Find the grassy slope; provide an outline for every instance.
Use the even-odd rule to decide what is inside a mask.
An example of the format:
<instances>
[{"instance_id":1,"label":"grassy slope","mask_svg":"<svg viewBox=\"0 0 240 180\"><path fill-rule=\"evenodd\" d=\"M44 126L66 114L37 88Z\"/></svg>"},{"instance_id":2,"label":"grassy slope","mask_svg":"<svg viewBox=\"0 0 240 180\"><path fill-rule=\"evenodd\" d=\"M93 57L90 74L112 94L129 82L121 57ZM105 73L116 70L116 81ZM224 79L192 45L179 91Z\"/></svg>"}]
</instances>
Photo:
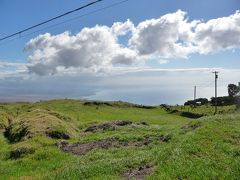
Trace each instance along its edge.
<instances>
[{"instance_id":1,"label":"grassy slope","mask_svg":"<svg viewBox=\"0 0 240 180\"><path fill-rule=\"evenodd\" d=\"M172 106L172 109L177 109L175 110L190 112L202 114L207 115L214 115L215 111L215 107L210 105L204 105L202 106L198 106L194 107L188 106ZM217 112L218 114L233 113L235 111L236 107L235 105L231 105L229 106L218 106L217 108Z\"/></svg>"},{"instance_id":2,"label":"grassy slope","mask_svg":"<svg viewBox=\"0 0 240 180\"><path fill-rule=\"evenodd\" d=\"M9 113L15 118L29 115L34 112L34 109L47 109L52 112L56 112L67 117L71 117L71 123L78 127L80 132L90 124L114 120L146 121L150 124L149 126L137 125L127 126L118 128L114 131L109 130L104 132L100 131L83 135L77 133L69 142L81 142L92 141L102 139L109 137L116 137L125 140L140 139L147 135L153 137L161 135L171 135L172 138L169 143L163 143L156 141L147 146L141 147L131 147L104 149L96 149L83 156L77 156L62 152L54 145L58 140L39 135L27 140L16 143L9 144L1 133L0 138L0 179L18 178L29 179L84 179L88 178L95 179L118 179L122 173L129 169L137 167L141 165L148 164L154 166L154 172L149 179L166 179L189 178L187 179L224 178L239 179L240 175L240 114L236 113L218 116L211 116L195 120L185 118L175 115L166 113L163 109L159 108L153 109L145 109L133 107L125 107L128 105L114 106L108 106L104 105L96 106L83 106L84 101L62 100L37 103L35 104L8 104L2 105L5 112ZM27 147L32 147L35 151L16 160L9 159L9 151L19 147ZM194 124L201 125L194 130Z\"/></svg>"}]
</instances>

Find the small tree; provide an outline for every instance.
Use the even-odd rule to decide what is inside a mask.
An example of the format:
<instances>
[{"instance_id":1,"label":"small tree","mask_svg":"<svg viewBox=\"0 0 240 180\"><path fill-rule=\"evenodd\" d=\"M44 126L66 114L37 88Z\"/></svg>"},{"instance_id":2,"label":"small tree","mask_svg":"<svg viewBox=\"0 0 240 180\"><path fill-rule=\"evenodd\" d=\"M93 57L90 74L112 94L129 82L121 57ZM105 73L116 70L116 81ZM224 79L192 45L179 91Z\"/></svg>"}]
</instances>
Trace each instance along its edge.
<instances>
[{"instance_id":1,"label":"small tree","mask_svg":"<svg viewBox=\"0 0 240 180\"><path fill-rule=\"evenodd\" d=\"M233 97L237 95L240 91L240 87L236 86L238 85L233 84L229 84L228 87L228 93L230 97Z\"/></svg>"}]
</instances>

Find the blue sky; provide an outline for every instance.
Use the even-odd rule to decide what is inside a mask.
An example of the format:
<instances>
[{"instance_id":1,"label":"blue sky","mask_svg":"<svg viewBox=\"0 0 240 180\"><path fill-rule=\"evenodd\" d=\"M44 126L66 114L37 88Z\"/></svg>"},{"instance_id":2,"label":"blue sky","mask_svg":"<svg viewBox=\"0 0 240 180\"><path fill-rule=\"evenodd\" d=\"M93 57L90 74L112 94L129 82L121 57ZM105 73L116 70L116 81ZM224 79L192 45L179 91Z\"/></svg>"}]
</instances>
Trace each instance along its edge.
<instances>
[{"instance_id":1,"label":"blue sky","mask_svg":"<svg viewBox=\"0 0 240 180\"><path fill-rule=\"evenodd\" d=\"M134 26L136 30L139 23L152 19L159 19L167 14L177 14L177 11L185 12L184 19L189 24L195 20L198 20L206 24L210 20L234 15L240 8L240 2L237 0L205 0L201 1L193 0L170 0L166 1L154 0L130 0L119 5L55 27L46 29L12 41L7 40L0 43L0 61L10 63L22 63L21 67L10 65L6 65L2 67L2 71L7 73L10 71L11 77L2 77L1 80L3 87L0 95L3 100L9 100L5 97L11 95L13 100L19 100L32 99L28 96L43 98L67 97L80 98L93 98L105 100L123 100L151 104L166 103L167 100L161 100L169 91L170 84L164 82L169 82L168 78L172 77L171 70L175 70L186 78L186 72L178 71L180 69L188 70L206 68L210 75L203 80L198 82L194 82L194 78L200 73L197 70L191 80L187 80L182 82L186 89L182 91L175 86L170 90L179 96L172 99L170 103L182 103L187 98L191 98L191 86L195 84L206 84L207 78L211 78L211 70L215 68L219 68L223 70L223 74L228 74L222 80L222 90L220 90L220 95L225 95L226 91L225 86L229 83L237 83L239 78L237 71L240 67L240 42L230 42L233 31L235 36L240 36L239 31L226 29L225 37L226 43L223 43L219 50L205 50L203 44L201 49L195 52L174 55L170 52L164 56L161 42L159 48L150 54L144 61L144 65L126 63L120 66L132 69L137 68L144 72L137 76L143 78L153 78L160 75L165 77L161 80L164 85L158 84L148 84L149 88L144 91L146 87L145 84L135 86L142 89L139 93L134 93L137 89L131 88L125 84L121 84L125 76L132 76L133 72L120 75L118 75L124 73L120 70L108 70L108 75L96 72L86 75L86 70L77 70L77 75L73 78L63 73L57 73L53 75L48 75L40 76L35 72L30 75L24 71L29 68L23 67L25 63L29 63L29 57L34 55L38 48L27 51L22 50L31 39L36 39L40 34L51 33L50 37L61 34L66 31L72 32L70 36L74 36L80 32L85 27L93 28L97 25L111 27L114 22L126 22L128 18ZM27 0L14 0L10 2L6 0L0 0L0 20L1 24L0 33L0 37L10 34L65 12L76 8L92 1L88 0L54 0L50 1L46 0L39 1ZM22 36L55 24L93 11L121 1L122 0L106 0L82 11L77 12L31 31L22 34ZM134 42L129 44L131 38L129 34L118 36L118 43L131 50L141 43L139 39ZM118 87L118 93L113 93L115 85L112 80L105 80L112 77L121 77L118 83L123 85ZM52 91L53 87L48 84L59 84L59 80L63 83L57 91ZM73 79L69 86L74 91L64 90L64 83L71 81ZM71 65L63 63L66 69L76 72ZM210 92L199 94L203 96L211 97L212 90L208 90ZM80 83L84 81L83 85L75 85L76 79L79 79ZM156 92L161 92L162 95L156 101ZM240 26L239 19L236 18L236 30ZM141 61L146 54L142 53L137 49L140 53L142 57L137 56ZM119 63L113 65L114 69L120 62L127 61L118 58ZM84 93L74 93L78 89L83 89ZM150 69L158 70L158 74L148 71ZM197 43L201 44L202 40L194 41L189 43ZM89 81L95 79L96 83L92 85ZM35 80L43 82L41 84L34 84ZM162 69L168 70L167 73L162 74ZM39 59L34 59L30 62L38 62ZM49 90L54 96L46 94ZM19 82L20 80L26 89L25 90ZM143 77L145 70L149 73ZM230 75L236 73L234 78ZM45 81L46 87L42 88ZM234 73L228 72L234 69ZM8 91L8 89L14 89L14 91ZM123 49L119 49L116 51L123 51ZM128 55L134 53L129 51ZM132 34L138 31L131 31ZM193 31L197 31L195 26ZM39 90L34 89L39 86ZM142 94L152 94L145 96ZM228 19L222 22L228 22ZM216 40L216 36L212 39ZM60 79L68 79L63 81ZM135 98L131 98L134 94Z\"/></svg>"}]
</instances>

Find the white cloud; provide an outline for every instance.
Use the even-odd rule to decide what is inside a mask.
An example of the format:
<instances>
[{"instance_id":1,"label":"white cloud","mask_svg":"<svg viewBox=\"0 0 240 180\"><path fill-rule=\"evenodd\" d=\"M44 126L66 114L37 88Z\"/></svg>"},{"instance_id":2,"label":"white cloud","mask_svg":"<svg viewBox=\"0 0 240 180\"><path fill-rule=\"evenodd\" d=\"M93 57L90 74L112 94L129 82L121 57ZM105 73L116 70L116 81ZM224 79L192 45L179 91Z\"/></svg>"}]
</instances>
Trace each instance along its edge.
<instances>
[{"instance_id":1,"label":"white cloud","mask_svg":"<svg viewBox=\"0 0 240 180\"><path fill-rule=\"evenodd\" d=\"M187 58L192 54L196 53L203 54L213 53L224 50L240 48L240 12L238 11L234 14L229 16L216 19L212 19L206 22L195 20L190 21L187 17L187 13L179 10L177 12L164 15L157 19L152 19L141 22L135 26L129 19L125 22L116 22L111 27L98 25L91 28L85 28L75 35L71 35L68 31L57 35L52 35L47 33L30 40L26 45L25 50L30 53L28 71L41 75L55 74L60 69L66 69L75 68L81 71L89 70L95 72L100 72L112 69L114 67L126 66L140 64L149 59L159 59L159 63L165 63L174 58ZM122 44L120 40L121 36L127 38L128 43Z\"/></svg>"},{"instance_id":2,"label":"white cloud","mask_svg":"<svg viewBox=\"0 0 240 180\"><path fill-rule=\"evenodd\" d=\"M127 21L123 23L121 22L117 22L113 24L111 28L112 34L115 34L117 36L121 36L125 35L129 32L132 32L134 29L135 28L133 23L128 19Z\"/></svg>"},{"instance_id":3,"label":"white cloud","mask_svg":"<svg viewBox=\"0 0 240 180\"><path fill-rule=\"evenodd\" d=\"M130 42L141 55L151 55L158 56L161 58L186 58L190 55L194 53L205 54L218 52L224 50L240 48L240 11L238 11L234 14L227 17L223 17L216 19L212 19L206 22L202 22L198 20L189 21L186 17L186 12L179 10L177 12L165 15L157 19L146 20L142 22L136 27Z\"/></svg>"},{"instance_id":4,"label":"white cloud","mask_svg":"<svg viewBox=\"0 0 240 180\"><path fill-rule=\"evenodd\" d=\"M73 67L85 69L90 69L94 71L97 71L110 68L115 64L124 64L128 65L134 63L134 61L138 59L136 52L129 48L123 47L117 42L117 35L124 35L128 30L126 29L130 22L126 21L126 27L123 23L114 24L112 29L106 26L96 26L92 28L85 28L75 35L71 35L67 32L57 35L51 35L47 33L31 40L26 44L25 50L33 53L29 57L29 63L32 63L28 67L30 72L33 72L40 75L53 74L57 72L57 68L60 67L68 68Z\"/></svg>"},{"instance_id":5,"label":"white cloud","mask_svg":"<svg viewBox=\"0 0 240 180\"><path fill-rule=\"evenodd\" d=\"M13 62L1 61L0 59L0 79L13 78L17 78L21 77L22 78L26 78L27 74L28 75L27 71L27 67L26 65L28 64L24 63L18 62Z\"/></svg>"},{"instance_id":6,"label":"white cloud","mask_svg":"<svg viewBox=\"0 0 240 180\"><path fill-rule=\"evenodd\" d=\"M240 11L237 11L236 13L227 17L224 17L216 19L209 20L208 22L204 23L200 23L196 26L195 31L195 36L194 40L195 42L199 47L199 53L204 53L204 54L217 52L222 50L240 48Z\"/></svg>"},{"instance_id":7,"label":"white cloud","mask_svg":"<svg viewBox=\"0 0 240 180\"><path fill-rule=\"evenodd\" d=\"M179 10L175 13L167 14L157 19L153 19L144 21L139 24L136 28L131 39L130 40L130 44L138 51L140 55L153 55L158 56L162 58L186 58L188 54L195 52L193 45L191 44L191 40L193 36L193 32L190 29L196 25L196 21L188 22L185 18L186 12Z\"/></svg>"}]
</instances>

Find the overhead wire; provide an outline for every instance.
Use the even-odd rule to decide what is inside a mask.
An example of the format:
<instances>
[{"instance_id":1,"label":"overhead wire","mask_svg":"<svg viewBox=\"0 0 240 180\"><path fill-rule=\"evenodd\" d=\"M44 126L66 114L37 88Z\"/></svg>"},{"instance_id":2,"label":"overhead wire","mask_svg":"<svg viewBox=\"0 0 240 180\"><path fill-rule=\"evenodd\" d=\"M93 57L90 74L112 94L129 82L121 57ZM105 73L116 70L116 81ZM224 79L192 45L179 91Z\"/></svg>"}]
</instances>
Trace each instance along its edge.
<instances>
[{"instance_id":1,"label":"overhead wire","mask_svg":"<svg viewBox=\"0 0 240 180\"><path fill-rule=\"evenodd\" d=\"M24 35L20 34L18 35L20 36L13 39L8 40L10 41L5 41L2 43L0 43L0 45L6 44L8 43L16 40L19 39L29 36L42 31L53 28L66 23L78 20L81 18L97 13L110 8L117 6L126 2L130 0L123 0L121 1L120 1L116 3L111 4L102 8L97 9L93 11L91 11L87 13L77 16L73 18L71 18L67 20L62 21L62 22L51 25L35 31Z\"/></svg>"},{"instance_id":2,"label":"overhead wire","mask_svg":"<svg viewBox=\"0 0 240 180\"><path fill-rule=\"evenodd\" d=\"M72 13L83 9L93 5L102 1L104 0L97 0L95 1L94 1L90 3L87 4L75 9L62 14L55 17L51 18L47 20L34 25L19 31L9 35L5 36L1 38L0 37L0 41L7 39L16 35L18 35L22 33L30 30L43 25L55 20L63 17Z\"/></svg>"}]
</instances>

